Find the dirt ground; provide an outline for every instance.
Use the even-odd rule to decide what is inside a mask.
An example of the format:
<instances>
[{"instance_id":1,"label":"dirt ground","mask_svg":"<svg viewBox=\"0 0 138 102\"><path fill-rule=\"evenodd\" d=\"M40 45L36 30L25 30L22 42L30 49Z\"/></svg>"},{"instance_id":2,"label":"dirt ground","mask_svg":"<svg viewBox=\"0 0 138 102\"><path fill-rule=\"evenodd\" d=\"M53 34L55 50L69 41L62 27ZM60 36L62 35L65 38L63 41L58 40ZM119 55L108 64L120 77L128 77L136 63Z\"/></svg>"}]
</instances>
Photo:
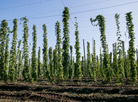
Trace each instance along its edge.
<instances>
[{"instance_id":1,"label":"dirt ground","mask_svg":"<svg viewBox=\"0 0 138 102\"><path fill-rule=\"evenodd\" d=\"M0 82L0 102L138 102L138 87L137 83L134 87L130 82L121 83L117 83L114 81L110 82L112 83L106 83L108 82L99 80L95 82L94 82L91 80L86 80L88 81L83 80L79 81L74 79L74 80L69 81L69 80L62 82L57 83L53 82L51 83L46 80L39 79L37 82L31 83L26 83L21 80L16 81L18 82L12 83L8 82L7 84Z\"/></svg>"}]
</instances>

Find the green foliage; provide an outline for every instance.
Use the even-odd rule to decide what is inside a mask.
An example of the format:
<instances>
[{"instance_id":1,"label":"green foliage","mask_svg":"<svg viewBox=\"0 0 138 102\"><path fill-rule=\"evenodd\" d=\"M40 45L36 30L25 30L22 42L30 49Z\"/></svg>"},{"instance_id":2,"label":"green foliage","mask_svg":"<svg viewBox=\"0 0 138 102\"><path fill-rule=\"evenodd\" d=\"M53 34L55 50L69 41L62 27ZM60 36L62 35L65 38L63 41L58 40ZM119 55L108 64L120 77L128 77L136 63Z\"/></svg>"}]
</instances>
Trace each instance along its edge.
<instances>
[{"instance_id":1,"label":"green foliage","mask_svg":"<svg viewBox=\"0 0 138 102\"><path fill-rule=\"evenodd\" d=\"M96 74L99 74L96 72L100 71L97 69L96 59L96 55L95 44L95 40L93 40L93 61L92 59L93 67L93 75L94 81L98 80L96 78Z\"/></svg>"},{"instance_id":2,"label":"green foliage","mask_svg":"<svg viewBox=\"0 0 138 102\"><path fill-rule=\"evenodd\" d=\"M130 67L131 69L130 65L130 61L129 54L127 54L126 59L126 70L128 79L131 79L129 78L131 73L130 71L131 71ZM129 50L126 52L129 53Z\"/></svg>"},{"instance_id":3,"label":"green foliage","mask_svg":"<svg viewBox=\"0 0 138 102\"><path fill-rule=\"evenodd\" d=\"M105 76L103 68L103 57L101 51L101 47L100 49L100 69L101 77L103 77L104 79Z\"/></svg>"},{"instance_id":4,"label":"green foliage","mask_svg":"<svg viewBox=\"0 0 138 102\"><path fill-rule=\"evenodd\" d=\"M107 52L108 48L106 42L105 27L105 18L101 15L99 15L94 19L91 18L90 20L92 24L92 25L97 26L98 24L101 35L100 38L101 36L101 41L103 49L103 69L106 71L103 71L107 73L106 74L107 81L111 81L110 69L109 54ZM92 23L95 22L97 21L99 22L95 25Z\"/></svg>"},{"instance_id":5,"label":"green foliage","mask_svg":"<svg viewBox=\"0 0 138 102\"><path fill-rule=\"evenodd\" d=\"M68 76L69 72L68 74L69 64L69 39L70 41L69 36L69 25L68 21L70 17L69 10L67 7L65 7L63 13L62 17L63 15L63 21L62 19L63 25L63 34L64 32L63 39L63 51L62 55L63 59L63 65L64 79L66 80Z\"/></svg>"},{"instance_id":6,"label":"green foliage","mask_svg":"<svg viewBox=\"0 0 138 102\"><path fill-rule=\"evenodd\" d=\"M110 52L110 65L111 73L111 77L115 76L114 75L113 67L112 56L112 52Z\"/></svg>"},{"instance_id":7,"label":"green foliage","mask_svg":"<svg viewBox=\"0 0 138 102\"><path fill-rule=\"evenodd\" d=\"M17 76L17 78L20 74L21 76L21 68L22 70L21 65L22 65L21 56L21 52L20 48L21 44L21 40L18 41L17 52L17 68L15 69L18 69Z\"/></svg>"},{"instance_id":8,"label":"green foliage","mask_svg":"<svg viewBox=\"0 0 138 102\"><path fill-rule=\"evenodd\" d=\"M37 67L36 63L37 65L36 52L36 43L37 39L36 32L36 25L33 25L33 33L32 34L33 38L33 42L32 55L32 78L35 82L36 81L38 77L37 72Z\"/></svg>"},{"instance_id":9,"label":"green foliage","mask_svg":"<svg viewBox=\"0 0 138 102\"><path fill-rule=\"evenodd\" d=\"M135 37L134 36L134 24L132 22L133 19L131 13L133 12L128 12L130 13L126 13L126 23L129 37L130 41L129 39L129 54L128 52L129 56L130 66L131 72L130 76L131 74L131 79L133 83L136 83L137 79L137 73L135 59L135 54L134 41Z\"/></svg>"},{"instance_id":10,"label":"green foliage","mask_svg":"<svg viewBox=\"0 0 138 102\"><path fill-rule=\"evenodd\" d=\"M122 78L123 75L124 77L124 70L122 64L123 66L122 53L122 40L120 39L121 37L119 23L120 25L119 19L120 15L119 14L115 14L115 18L117 27L117 33L116 34L118 38L117 37L118 44L117 49L118 57L118 61L117 74L117 81L120 82L122 81L121 77Z\"/></svg>"},{"instance_id":11,"label":"green foliage","mask_svg":"<svg viewBox=\"0 0 138 102\"><path fill-rule=\"evenodd\" d=\"M61 34L60 36L61 31L60 26L60 24L57 20L57 24L56 22L55 28L57 40L56 47L57 45L57 53L58 57L57 55L57 61L58 61L57 65L54 69L54 74L57 74L58 80L63 80L63 70L62 59L61 52L62 54L61 43L62 43L61 40ZM56 56L55 55L55 57L56 57ZM55 59L55 58L54 57L54 59Z\"/></svg>"},{"instance_id":12,"label":"green foliage","mask_svg":"<svg viewBox=\"0 0 138 102\"><path fill-rule=\"evenodd\" d=\"M54 75L54 79L55 79L57 75L58 77L58 81L61 80L60 76L61 78L60 74L59 76L60 72L58 72L58 66L57 68L58 64L58 60L57 49L57 45L56 47L53 51L53 63ZM61 66L60 65L60 67L61 67Z\"/></svg>"},{"instance_id":13,"label":"green foliage","mask_svg":"<svg viewBox=\"0 0 138 102\"><path fill-rule=\"evenodd\" d=\"M80 59L81 55L79 49L80 51L80 44L79 46L80 41L79 43L79 37L78 24L79 23L75 22L75 26L76 28L75 32L76 40L75 44L76 54L76 62L75 66L76 72L75 77L79 78L80 80L82 76L81 66L81 62ZM70 48L70 50L71 50L71 49Z\"/></svg>"},{"instance_id":14,"label":"green foliage","mask_svg":"<svg viewBox=\"0 0 138 102\"><path fill-rule=\"evenodd\" d=\"M137 54L136 58L137 56L137 62L136 60L137 66L137 75L138 73L138 49L136 49L136 56Z\"/></svg>"},{"instance_id":15,"label":"green foliage","mask_svg":"<svg viewBox=\"0 0 138 102\"><path fill-rule=\"evenodd\" d=\"M50 77L53 77L53 61L52 57L53 59L52 48L51 46L49 49L49 63L50 73Z\"/></svg>"},{"instance_id":16,"label":"green foliage","mask_svg":"<svg viewBox=\"0 0 138 102\"><path fill-rule=\"evenodd\" d=\"M42 58L43 63L41 63L41 50L39 46L38 55L37 57L36 53L37 37L36 31L36 27L37 26L33 25L33 31L32 35L33 37L32 56L30 56L31 49L28 45L29 30L28 25L28 19L22 16L21 21L23 21L23 50L20 49L21 44L21 40L18 41L18 47L17 44L17 19L14 19L13 24L13 30L11 31L9 30L7 21L5 20L2 21L0 27L0 79L6 83L10 78L11 83L15 81L23 76L24 80L28 82L32 82L32 80L37 81L38 77L42 76L52 82L53 80L58 82L61 81L75 78L80 80L83 76L87 75L88 70L88 79L93 77L94 81L99 80L106 80L110 82L112 78L117 78L117 82L122 82L124 78L128 79L128 82L131 78L132 84L136 85L137 80L138 64L138 50L136 51L135 50L134 43L135 39L134 35L134 26L132 22L133 19L131 13L132 12L126 13L126 27L128 32L129 38L129 49L125 52L125 46L124 41L121 40L120 24L119 19L120 15L115 13L115 19L117 28L117 32L116 34L117 38L117 42L113 44L113 51L109 53L108 44L107 46L105 31L105 19L102 15L98 15L95 19L90 19L93 26L99 26L100 34L100 38L102 47L102 51L100 48L100 54L98 57L96 54L96 49L95 40L93 40L93 49L92 47L93 52L91 55L90 50L90 44L91 43L87 42L87 67L85 71L85 66L84 57L81 55L80 50L79 32L78 27L78 21L75 22L75 40L76 40L74 48L75 48L75 56L73 56L73 47L69 43L69 17L70 19L69 8L65 7L62 15L63 19L63 44L61 39L61 35L60 23L57 21L55 25L55 29L56 41L55 49L52 50L52 47L48 48L47 29L45 23L43 26L43 32L44 30L43 39L43 51L42 49L43 56L43 60ZM11 33L13 37L11 43L11 49L9 49L9 36ZM137 56L137 61L135 55L135 51ZM94 25L97 20L98 23ZM61 44L63 45L61 49ZM81 56L82 59L80 60Z\"/></svg>"},{"instance_id":17,"label":"green foliage","mask_svg":"<svg viewBox=\"0 0 138 102\"><path fill-rule=\"evenodd\" d=\"M72 55L73 51L73 47L71 45L70 47L70 52L71 56L70 54L70 59L69 72L69 79L72 79L74 76L74 65ZM77 72L77 67L76 69L76 74L79 74ZM76 65L76 64L75 63L75 65ZM78 75L76 75L76 76L77 76Z\"/></svg>"},{"instance_id":18,"label":"green foliage","mask_svg":"<svg viewBox=\"0 0 138 102\"><path fill-rule=\"evenodd\" d=\"M89 77L93 77L92 76L91 64L90 53L90 44L91 43L87 42L87 72Z\"/></svg>"},{"instance_id":19,"label":"green foliage","mask_svg":"<svg viewBox=\"0 0 138 102\"><path fill-rule=\"evenodd\" d=\"M23 20L23 28L24 26L23 34L24 32L23 37L23 53L24 63L24 67L22 73L23 77L25 81L30 82L32 81L31 78L29 66L29 57L28 44L28 35L29 37L28 30L29 32L28 25L27 26L28 19L26 17L22 17L21 20L22 22Z\"/></svg>"},{"instance_id":20,"label":"green foliage","mask_svg":"<svg viewBox=\"0 0 138 102\"><path fill-rule=\"evenodd\" d=\"M128 69L127 64L127 60L126 56L125 47L124 41L122 41L122 50L123 58L123 62L124 74L127 79L128 75L128 70L127 67Z\"/></svg>"},{"instance_id":21,"label":"green foliage","mask_svg":"<svg viewBox=\"0 0 138 102\"><path fill-rule=\"evenodd\" d=\"M110 52L110 66L112 69L112 52Z\"/></svg>"},{"instance_id":22,"label":"green foliage","mask_svg":"<svg viewBox=\"0 0 138 102\"><path fill-rule=\"evenodd\" d=\"M15 81L16 77L18 76L18 72L17 61L16 62L17 58L16 60L17 53L16 49L17 41L17 19L14 19L13 24L14 24L13 29L12 33L13 31L13 35L12 46L10 52L10 62L9 73L9 77L11 81Z\"/></svg>"},{"instance_id":23,"label":"green foliage","mask_svg":"<svg viewBox=\"0 0 138 102\"><path fill-rule=\"evenodd\" d=\"M115 19L117 28L117 34L116 32L118 44L117 49L119 55L119 50L121 50L122 46L122 40L119 38L121 38L120 29L119 23L120 25L119 19L120 15L116 13L115 15Z\"/></svg>"},{"instance_id":24,"label":"green foliage","mask_svg":"<svg viewBox=\"0 0 138 102\"><path fill-rule=\"evenodd\" d=\"M113 69L115 76L117 76L118 64L117 54L117 50L116 43L114 43L113 46Z\"/></svg>"},{"instance_id":25,"label":"green foliage","mask_svg":"<svg viewBox=\"0 0 138 102\"><path fill-rule=\"evenodd\" d=\"M21 73L23 69L23 64L22 55L21 57L22 52L23 51L19 50L19 54L18 63L18 69L19 73L18 71L19 75L20 77L21 75Z\"/></svg>"},{"instance_id":26,"label":"green foliage","mask_svg":"<svg viewBox=\"0 0 138 102\"><path fill-rule=\"evenodd\" d=\"M96 78L98 76L99 78L101 74L100 71L100 67L99 58L97 54L96 59L96 70L97 68L96 73Z\"/></svg>"},{"instance_id":27,"label":"green foliage","mask_svg":"<svg viewBox=\"0 0 138 102\"><path fill-rule=\"evenodd\" d=\"M84 57L82 55L81 66L82 76L85 76L85 64Z\"/></svg>"},{"instance_id":28,"label":"green foliage","mask_svg":"<svg viewBox=\"0 0 138 102\"><path fill-rule=\"evenodd\" d=\"M8 78L8 74L9 64L9 53L8 49L9 41L9 33L6 38L6 42L5 55L5 61L4 65L5 63L4 67L5 65L4 72L4 82L7 82Z\"/></svg>"},{"instance_id":29,"label":"green foliage","mask_svg":"<svg viewBox=\"0 0 138 102\"><path fill-rule=\"evenodd\" d=\"M43 75L46 79L47 77L49 81L50 79L50 74L49 76L50 73L48 65L48 51L47 53L48 49L47 36L47 31L45 23L43 26L44 35L43 33Z\"/></svg>"},{"instance_id":30,"label":"green foliage","mask_svg":"<svg viewBox=\"0 0 138 102\"><path fill-rule=\"evenodd\" d=\"M6 40L8 39L6 39L8 31L8 24L6 20L3 20L1 23L1 28L0 32L1 30L0 39L0 75L1 79L4 79L6 73L4 72L8 72L5 70L5 52Z\"/></svg>"},{"instance_id":31,"label":"green foliage","mask_svg":"<svg viewBox=\"0 0 138 102\"><path fill-rule=\"evenodd\" d=\"M38 72L38 78L41 74L41 50L39 46L38 55L38 68L37 66L38 70L37 68Z\"/></svg>"},{"instance_id":32,"label":"green foliage","mask_svg":"<svg viewBox=\"0 0 138 102\"><path fill-rule=\"evenodd\" d=\"M121 50L119 50L118 63L117 78L117 82L121 82L124 75L123 75L124 73L123 70L124 72L123 68L122 64L123 65L122 57L122 53Z\"/></svg>"}]
</instances>

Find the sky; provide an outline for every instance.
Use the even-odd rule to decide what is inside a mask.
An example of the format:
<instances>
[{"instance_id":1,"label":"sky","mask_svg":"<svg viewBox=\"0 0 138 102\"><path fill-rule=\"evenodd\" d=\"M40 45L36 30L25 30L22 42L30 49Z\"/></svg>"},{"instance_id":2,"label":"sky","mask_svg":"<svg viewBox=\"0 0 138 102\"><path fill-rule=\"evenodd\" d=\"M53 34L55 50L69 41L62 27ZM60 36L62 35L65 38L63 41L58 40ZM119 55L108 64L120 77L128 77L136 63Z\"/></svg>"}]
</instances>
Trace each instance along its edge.
<instances>
[{"instance_id":1,"label":"sky","mask_svg":"<svg viewBox=\"0 0 138 102\"><path fill-rule=\"evenodd\" d=\"M74 48L75 42L75 28L74 26L75 22L75 18L73 17L77 17L77 20L79 29L80 49L81 55L84 55L83 48L83 38L85 41L85 48L87 48L87 42L90 42L90 50L92 54L92 40L93 38L96 42L96 53L99 54L101 45L99 27L92 26L90 20L91 16L94 19L97 15L102 14L105 18L106 31L105 32L109 49L109 51L112 51L112 44L116 42L117 40L116 34L117 30L116 28L115 17L114 17L116 13L120 14L120 28L122 36L121 38L124 42L125 40L126 51L128 48L128 44L129 40L128 35L126 28L126 21L125 14L131 11L132 11L133 21L134 25L135 41L135 47L137 47L138 43L138 0L1 0L0 5L0 10L1 14L0 16L0 20L6 19L9 25L11 31L13 28L13 19L16 18L18 19L18 40L21 39L22 41L23 31L23 24L20 20L21 17L27 17L29 21L28 24L29 30L29 53L31 53L32 47L31 42L32 44L32 34L33 30L32 29L33 25L36 25L37 29L37 49L40 45L41 48L43 48L43 35L42 24L46 24L47 28L48 48L52 46L54 50L56 42L55 29L55 24L58 20L59 21L61 25L61 37L63 37L63 32L62 13L63 11L65 6L69 8L70 16L69 24L70 36L70 43ZM10 34L10 41L12 41L12 34ZM75 56L75 48L73 51L73 55ZM11 44L10 42L10 46L11 48Z\"/></svg>"}]
</instances>

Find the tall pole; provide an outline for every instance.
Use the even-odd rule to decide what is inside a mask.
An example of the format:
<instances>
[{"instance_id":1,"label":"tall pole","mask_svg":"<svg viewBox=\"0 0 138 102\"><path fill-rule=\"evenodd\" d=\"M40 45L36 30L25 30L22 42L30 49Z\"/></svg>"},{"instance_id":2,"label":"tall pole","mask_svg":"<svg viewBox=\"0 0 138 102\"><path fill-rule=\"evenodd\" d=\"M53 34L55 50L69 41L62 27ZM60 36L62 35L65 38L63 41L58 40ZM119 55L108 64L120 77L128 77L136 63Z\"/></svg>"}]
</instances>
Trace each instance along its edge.
<instances>
[{"instance_id":1,"label":"tall pole","mask_svg":"<svg viewBox=\"0 0 138 102\"><path fill-rule=\"evenodd\" d=\"M86 62L85 49L85 43L83 38L83 45L84 53L85 65L85 77L87 81L87 73Z\"/></svg>"},{"instance_id":2,"label":"tall pole","mask_svg":"<svg viewBox=\"0 0 138 102\"><path fill-rule=\"evenodd\" d=\"M93 58L92 57L93 53L92 53L91 58L92 59L91 61L92 65L91 63L91 68L93 68ZM94 40L92 37L92 52L93 52L93 48Z\"/></svg>"}]
</instances>

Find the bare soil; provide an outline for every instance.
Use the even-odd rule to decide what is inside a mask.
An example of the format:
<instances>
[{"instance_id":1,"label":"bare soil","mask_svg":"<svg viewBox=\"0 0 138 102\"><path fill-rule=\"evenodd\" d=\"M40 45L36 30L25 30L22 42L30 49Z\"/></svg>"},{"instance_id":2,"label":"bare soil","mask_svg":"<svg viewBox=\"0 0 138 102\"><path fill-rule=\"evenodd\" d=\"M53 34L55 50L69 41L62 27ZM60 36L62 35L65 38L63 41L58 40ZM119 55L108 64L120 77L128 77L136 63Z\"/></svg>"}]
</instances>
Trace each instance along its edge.
<instances>
[{"instance_id":1,"label":"bare soil","mask_svg":"<svg viewBox=\"0 0 138 102\"><path fill-rule=\"evenodd\" d=\"M60 83L53 82L51 83L46 80L39 79L37 82L31 83L26 83L22 80L18 80L18 81L14 83L9 83L11 82L6 83L0 82L0 102L138 102L138 85L136 84L135 86L131 85L131 82L127 81L123 83L117 83L114 81L113 81L109 83L108 82L99 80L95 82L89 79L87 81L83 80L69 80L62 82L58 82Z\"/></svg>"}]
</instances>

